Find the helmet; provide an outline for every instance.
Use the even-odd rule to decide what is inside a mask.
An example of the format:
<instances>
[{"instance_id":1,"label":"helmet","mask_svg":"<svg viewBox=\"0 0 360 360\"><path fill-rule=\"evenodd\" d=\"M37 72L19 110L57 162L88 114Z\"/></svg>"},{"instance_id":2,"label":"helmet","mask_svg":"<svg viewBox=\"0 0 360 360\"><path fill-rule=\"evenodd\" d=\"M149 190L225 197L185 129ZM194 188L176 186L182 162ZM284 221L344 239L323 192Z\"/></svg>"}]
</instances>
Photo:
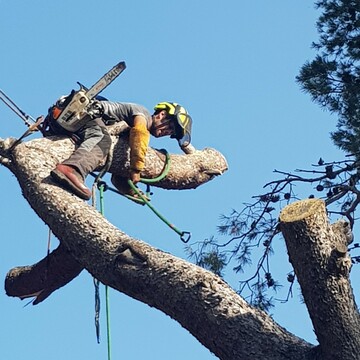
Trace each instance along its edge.
<instances>
[{"instance_id":1,"label":"helmet","mask_svg":"<svg viewBox=\"0 0 360 360\"><path fill-rule=\"evenodd\" d=\"M191 139L191 134L192 120L186 109L180 105L176 103L170 102L159 102L154 108L155 112L158 112L164 110L168 113L169 117L173 120L175 124L176 134L172 137L176 138L181 146L186 146L190 143Z\"/></svg>"}]
</instances>

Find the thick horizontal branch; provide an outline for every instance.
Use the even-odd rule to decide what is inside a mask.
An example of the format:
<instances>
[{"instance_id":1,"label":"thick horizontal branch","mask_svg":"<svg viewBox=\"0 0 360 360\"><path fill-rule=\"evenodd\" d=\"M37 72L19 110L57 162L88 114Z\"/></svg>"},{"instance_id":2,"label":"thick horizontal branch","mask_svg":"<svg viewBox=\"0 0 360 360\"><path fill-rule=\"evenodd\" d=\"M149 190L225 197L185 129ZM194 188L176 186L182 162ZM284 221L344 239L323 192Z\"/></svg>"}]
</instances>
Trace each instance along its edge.
<instances>
[{"instance_id":1,"label":"thick horizontal branch","mask_svg":"<svg viewBox=\"0 0 360 360\"><path fill-rule=\"evenodd\" d=\"M222 154L216 150L211 148L206 148L202 150L196 150L189 154L170 154L170 168L166 178L152 185L166 189L193 189L211 180L215 177L223 174L229 168L226 160ZM13 152L17 159L23 156L24 151L32 151L35 155L37 151L42 153L46 152L48 155L47 161L43 168L55 167L60 162L69 157L75 146L69 138L48 138L38 139L18 145ZM118 138L113 136L112 164L108 172L119 176L128 177L130 168L128 137L126 133ZM146 157L145 168L140 176L147 178L156 178L161 174L166 164L166 157L163 150L157 150L149 147ZM12 158L7 151L12 139L0 140L0 157L3 157L7 162Z\"/></svg>"}]
</instances>

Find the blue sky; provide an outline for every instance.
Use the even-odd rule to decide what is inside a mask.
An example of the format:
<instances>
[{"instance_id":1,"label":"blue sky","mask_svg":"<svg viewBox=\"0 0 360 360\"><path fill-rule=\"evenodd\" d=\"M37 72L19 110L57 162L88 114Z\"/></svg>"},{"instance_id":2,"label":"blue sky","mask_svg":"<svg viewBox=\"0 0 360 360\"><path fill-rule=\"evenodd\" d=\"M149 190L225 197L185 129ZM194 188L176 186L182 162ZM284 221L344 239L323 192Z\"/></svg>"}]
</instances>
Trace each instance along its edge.
<instances>
[{"instance_id":1,"label":"blue sky","mask_svg":"<svg viewBox=\"0 0 360 360\"><path fill-rule=\"evenodd\" d=\"M229 214L232 208L240 210L243 203L251 201L251 196L261 193L264 184L275 177L273 169L290 171L296 168L306 168L321 156L328 161L340 159L343 155L331 143L329 132L335 129L336 120L312 103L294 81L302 64L315 56L310 43L317 39L315 24L318 14L311 1L280 0L228 1L149 1L87 0L54 2L42 0L25 1L0 0L0 35L1 45L0 88L34 117L46 113L49 106L60 96L77 87L77 80L89 86L120 60L126 61L127 70L102 94L112 100L137 102L151 109L158 101L177 101L187 108L193 119L193 143L196 148L213 147L225 154L229 164L229 172L196 190L168 191L155 189L152 203L178 227L192 232L192 242L215 236L220 214ZM0 343L0 358L12 360L79 359L97 360L106 358L105 296L102 287L101 344L96 343L94 323L94 291L92 277L84 271L78 278L35 307L0 293L0 304L3 327ZM112 353L114 359L214 359L213 355L174 321L160 312L110 289ZM8 270L15 266L33 264L46 255L48 228L37 218L21 195L16 179L4 168L0 168L0 175L2 191L0 277L4 279ZM111 193L105 193L105 214L111 222L130 235L182 258L186 258L183 245L176 234L159 221L149 209L134 204ZM289 330L311 342L316 341L304 306L296 295L289 303L277 306L272 313L276 321ZM26 129L20 119L0 103L1 130L0 137L18 136ZM285 274L289 267L282 240L275 244L278 258L274 271ZM178 146L170 139L151 139L151 146L178 153ZM225 279L235 288L242 275L234 275L228 270ZM57 247L57 239L52 239L52 246Z\"/></svg>"}]
</instances>

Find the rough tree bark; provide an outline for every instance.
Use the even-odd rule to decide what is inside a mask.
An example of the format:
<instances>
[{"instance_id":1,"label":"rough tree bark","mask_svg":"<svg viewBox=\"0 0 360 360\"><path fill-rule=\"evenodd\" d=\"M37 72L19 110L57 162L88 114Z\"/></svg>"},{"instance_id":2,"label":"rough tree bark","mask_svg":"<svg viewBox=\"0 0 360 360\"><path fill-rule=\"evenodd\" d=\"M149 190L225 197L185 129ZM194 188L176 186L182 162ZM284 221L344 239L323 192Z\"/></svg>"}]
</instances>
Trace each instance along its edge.
<instances>
[{"instance_id":1,"label":"rough tree bark","mask_svg":"<svg viewBox=\"0 0 360 360\"><path fill-rule=\"evenodd\" d=\"M352 240L352 235L349 224L342 220L330 225L328 219L324 201L316 199L308 199L293 204L285 208L280 215L280 221L281 229L285 239L289 255L289 259L293 266L307 307L320 345L317 349L319 359L360 359L360 323L359 314L349 280L349 275L351 267L351 260L347 250L348 245Z\"/></svg>"},{"instance_id":2,"label":"rough tree bark","mask_svg":"<svg viewBox=\"0 0 360 360\"><path fill-rule=\"evenodd\" d=\"M331 227L324 222L317 224L328 229L309 238L314 222L300 221L303 227L299 227L297 218L288 220L285 209L280 220L292 261L301 285L307 278L309 269L304 269L304 263L316 273L318 280L305 285L313 290L305 289L304 294L321 346L310 344L290 333L276 323L265 313L251 307L219 277L197 266L159 250L122 232L110 223L90 205L53 183L49 174L56 164L68 156L73 151L73 144L67 139L39 139L20 144L9 154L12 139L0 140L0 160L17 178L25 198L36 213L51 229L60 241L58 249L35 265L16 268L10 271L5 282L7 295L23 298L35 297L35 303L41 302L54 291L65 285L85 269L104 284L158 309L175 319L221 360L249 359L260 360L307 359L358 359L353 351L356 347L355 331L351 331L347 328L358 329L358 315L355 309L348 278L349 264L345 246L340 246L346 237L341 234L345 227ZM211 148L186 155L171 155L172 167L167 177L157 185L167 189L182 189L195 188L227 170L227 163L221 154ZM126 176L129 167L127 138L120 137L114 148L114 163L109 171ZM147 155L144 177L156 177L164 166L163 153L150 148ZM330 324L321 320L337 316L339 323L332 319L332 324L341 324L339 331L346 331L346 341L341 342L339 334L323 328ZM314 293L321 300L321 295L316 287L320 281L321 291L327 291L321 309L321 316L317 318L316 311L318 300L312 305L311 297ZM326 348L334 340L346 357L334 357ZM348 298L341 308L333 309L336 297L339 301L340 293ZM341 322L339 310L347 313L346 321ZM297 252L298 242L302 244L303 249ZM313 255L306 242L311 241ZM332 245L337 238L338 248ZM332 282L326 283L330 273ZM317 219L317 213L309 215ZM292 256L292 246L295 250ZM309 255L303 258L304 253Z\"/></svg>"}]
</instances>

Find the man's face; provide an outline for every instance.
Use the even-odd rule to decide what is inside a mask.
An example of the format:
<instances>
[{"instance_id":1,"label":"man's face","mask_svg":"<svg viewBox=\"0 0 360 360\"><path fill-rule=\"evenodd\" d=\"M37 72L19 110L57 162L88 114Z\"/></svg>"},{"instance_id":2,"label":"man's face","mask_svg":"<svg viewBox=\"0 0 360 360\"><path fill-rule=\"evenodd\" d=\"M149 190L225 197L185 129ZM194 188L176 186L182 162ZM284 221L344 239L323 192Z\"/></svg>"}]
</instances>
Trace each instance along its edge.
<instances>
[{"instance_id":1,"label":"man's face","mask_svg":"<svg viewBox=\"0 0 360 360\"><path fill-rule=\"evenodd\" d=\"M174 135L175 133L175 129L174 124L168 117L168 113L164 110L163 110L158 113L152 116L153 120L153 124L150 130L151 134L156 137L160 137Z\"/></svg>"}]
</instances>

